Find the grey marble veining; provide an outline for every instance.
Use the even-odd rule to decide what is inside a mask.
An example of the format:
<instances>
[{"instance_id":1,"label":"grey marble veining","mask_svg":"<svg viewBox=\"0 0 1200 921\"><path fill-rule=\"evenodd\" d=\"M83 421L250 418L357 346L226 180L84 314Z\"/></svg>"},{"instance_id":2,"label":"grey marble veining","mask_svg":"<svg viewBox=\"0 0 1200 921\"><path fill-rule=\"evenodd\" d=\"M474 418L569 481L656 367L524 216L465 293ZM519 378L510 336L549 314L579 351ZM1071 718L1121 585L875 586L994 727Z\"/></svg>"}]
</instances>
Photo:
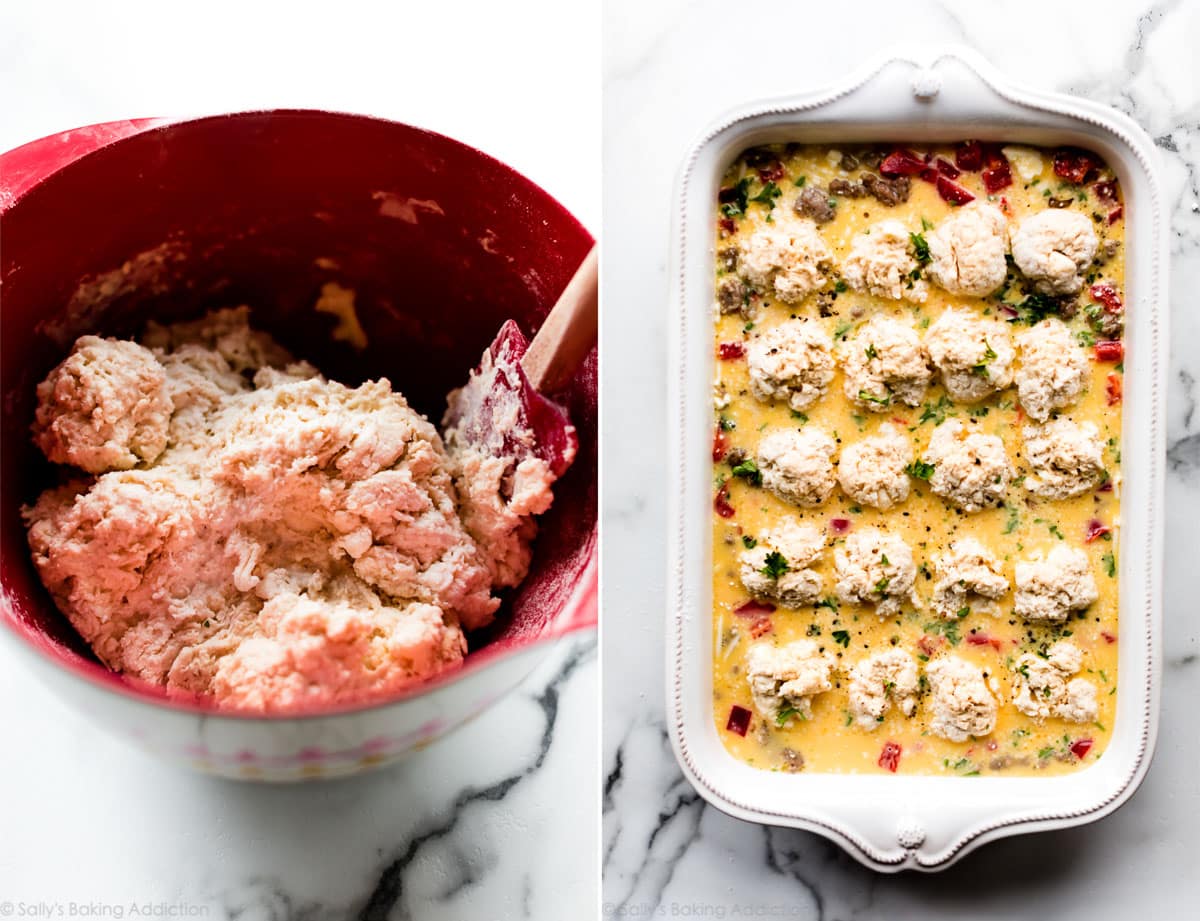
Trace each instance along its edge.
<instances>
[{"instance_id":1,"label":"grey marble veining","mask_svg":"<svg viewBox=\"0 0 1200 921\"><path fill-rule=\"evenodd\" d=\"M608 0L605 39L604 328L605 621L602 640L605 674L622 676L604 683L603 897L605 917L755 917L868 921L907 918L1002 919L1034 916L1061 919L1168 917L1200 895L1192 841L1200 809L1200 743L1191 710L1200 690L1200 612L1192 582L1200 545L1200 321L1200 77L1194 48L1200 29L1200 5L1193 2L944 3L809 5L788 12L702 0L659 3L652 12L633 0ZM706 125L741 101L826 85L853 65L900 43L966 43L1019 81L1073 93L1116 107L1144 125L1159 149L1172 212L1164 679L1157 754L1143 787L1116 815L1082 828L1005 840L986 846L939 875L882 876L865 869L817 835L742 823L706 805L681 775L666 739L663 653L665 504L670 453L664 439L668 284L666 269L671 184L684 153Z\"/></svg>"}]
</instances>

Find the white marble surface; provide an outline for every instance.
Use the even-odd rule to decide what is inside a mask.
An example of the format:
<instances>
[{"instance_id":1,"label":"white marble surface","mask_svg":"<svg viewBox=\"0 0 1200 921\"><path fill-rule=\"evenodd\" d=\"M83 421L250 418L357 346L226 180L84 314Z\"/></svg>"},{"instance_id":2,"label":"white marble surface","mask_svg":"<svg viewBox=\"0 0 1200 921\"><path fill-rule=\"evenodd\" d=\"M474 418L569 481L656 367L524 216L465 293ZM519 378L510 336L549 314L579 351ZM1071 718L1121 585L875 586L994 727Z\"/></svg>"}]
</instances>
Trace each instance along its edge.
<instances>
[{"instance_id":1,"label":"white marble surface","mask_svg":"<svg viewBox=\"0 0 1200 921\"><path fill-rule=\"evenodd\" d=\"M348 917L460 921L590 918L598 901L598 825L597 656L594 636L562 643L523 685L480 719L396 768L351 780L278 789L224 782L170 768L106 735L34 683L20 665L0 662L0 917L34 917L38 903L48 903L53 917L95 917L132 917L131 904L165 907L172 917L263 919ZM593 229L599 225L599 9L540 0L506 4L455 1L441 4L166 4L12 3L0 4L0 150L76 125L137 116L202 114L261 107L300 106L366 112L430 127L481 147L539 182Z\"/></svg>"},{"instance_id":2,"label":"white marble surface","mask_svg":"<svg viewBox=\"0 0 1200 921\"><path fill-rule=\"evenodd\" d=\"M1200 313L1193 302L1200 283L1200 78L1195 53L1200 7L1196 2L921 2L739 6L718 0L608 0L605 19L604 146L604 500L604 626L602 636L605 774L603 835L604 909L606 917L758 917L808 919L989 918L1081 919L1184 916L1200 894L1193 841L1200 812L1200 741L1192 711L1200 690L1198 607L1192 586L1200 537L1200 361ZM723 111L750 98L818 87L899 42L964 42L1025 82L1082 95L1128 112L1148 130L1161 150L1173 212L1166 558L1165 681L1157 755L1141 791L1115 815L1093 826L990 844L938 876L876 876L815 834L747 825L708 807L681 776L666 739L663 662L665 495L671 487L665 428L668 226L672 181L688 145Z\"/></svg>"}]
</instances>

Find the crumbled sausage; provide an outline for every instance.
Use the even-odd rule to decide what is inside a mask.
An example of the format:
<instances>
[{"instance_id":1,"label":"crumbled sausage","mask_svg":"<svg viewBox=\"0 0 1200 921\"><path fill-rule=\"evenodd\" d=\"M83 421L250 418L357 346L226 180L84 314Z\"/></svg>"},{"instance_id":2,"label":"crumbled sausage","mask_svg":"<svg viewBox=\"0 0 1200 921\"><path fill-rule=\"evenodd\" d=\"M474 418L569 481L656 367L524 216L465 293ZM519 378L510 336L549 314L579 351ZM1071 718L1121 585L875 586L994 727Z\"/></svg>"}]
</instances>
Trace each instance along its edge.
<instances>
[{"instance_id":1,"label":"crumbled sausage","mask_svg":"<svg viewBox=\"0 0 1200 921\"><path fill-rule=\"evenodd\" d=\"M826 191L818 187L811 186L801 190L794 204L794 209L798 214L810 218L818 224L826 223L836 218L836 204L830 200L829 195Z\"/></svg>"},{"instance_id":2,"label":"crumbled sausage","mask_svg":"<svg viewBox=\"0 0 1200 921\"><path fill-rule=\"evenodd\" d=\"M741 279L734 276L723 278L718 287L718 300L722 314L738 312L745 307L747 290Z\"/></svg>"},{"instance_id":3,"label":"crumbled sausage","mask_svg":"<svg viewBox=\"0 0 1200 921\"><path fill-rule=\"evenodd\" d=\"M885 206L892 207L908 201L911 190L911 182L908 177L902 176L891 179L887 179L872 173L866 173L862 178L862 183L867 192Z\"/></svg>"}]
</instances>

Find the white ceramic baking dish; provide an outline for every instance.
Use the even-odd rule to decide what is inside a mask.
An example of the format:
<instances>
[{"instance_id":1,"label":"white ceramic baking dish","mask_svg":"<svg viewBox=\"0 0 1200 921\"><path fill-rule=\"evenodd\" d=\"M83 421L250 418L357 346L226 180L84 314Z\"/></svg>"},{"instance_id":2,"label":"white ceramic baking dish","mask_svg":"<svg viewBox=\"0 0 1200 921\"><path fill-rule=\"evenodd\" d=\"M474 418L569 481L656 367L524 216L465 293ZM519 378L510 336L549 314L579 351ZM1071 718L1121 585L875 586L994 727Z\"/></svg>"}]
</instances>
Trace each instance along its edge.
<instances>
[{"instance_id":1,"label":"white ceramic baking dish","mask_svg":"<svg viewBox=\"0 0 1200 921\"><path fill-rule=\"evenodd\" d=\"M1161 551L1164 460L1163 408L1166 352L1167 226L1156 154L1148 136L1125 115L1088 101L1015 87L972 52L951 49L892 56L831 91L753 103L721 119L691 150L677 182L673 238L673 306L678 312L673 331L669 412L679 483L670 503L667 687L670 734L679 763L694 786L712 805L744 820L809 829L839 843L861 862L881 871L942 869L987 840L1090 822L1113 812L1135 792L1148 767L1155 740L1160 682ZM711 464L715 207L720 176L736 156L751 145L788 141L816 143L957 141L967 138L1045 145L1073 144L1101 153L1118 174L1125 195L1127 315L1120 568L1120 647L1117 713L1109 748L1095 764L1072 775L1045 778L889 776L767 772L748 766L725 752L712 719Z\"/></svg>"}]
</instances>

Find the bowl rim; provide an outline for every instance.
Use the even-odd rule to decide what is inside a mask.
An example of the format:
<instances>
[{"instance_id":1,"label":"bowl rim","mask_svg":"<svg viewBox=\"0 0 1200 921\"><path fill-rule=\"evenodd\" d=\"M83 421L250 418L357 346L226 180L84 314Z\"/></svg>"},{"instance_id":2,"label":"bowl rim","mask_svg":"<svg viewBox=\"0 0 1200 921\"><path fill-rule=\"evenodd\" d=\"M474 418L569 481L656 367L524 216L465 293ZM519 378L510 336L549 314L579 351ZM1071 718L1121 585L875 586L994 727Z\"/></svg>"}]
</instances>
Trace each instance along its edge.
<instances>
[{"instance_id":1,"label":"bowl rim","mask_svg":"<svg viewBox=\"0 0 1200 921\"><path fill-rule=\"evenodd\" d=\"M894 49L825 91L752 101L720 117L690 148L677 176L671 242L671 307L679 313L671 332L668 399L669 441L680 486L669 495L665 678L667 720L673 751L685 775L706 801L741 820L809 829L834 841L865 866L879 871L940 870L987 841L1007 835L1080 824L1113 812L1134 793L1147 771L1155 743L1161 676L1161 516L1165 447L1162 423L1167 319L1159 308L1167 280L1166 217L1153 144L1144 131L1125 115L1094 102L1015 86L969 48L953 47ZM974 778L966 796L958 778L840 774L785 775L801 784L805 797L772 785L773 774L737 762L718 741L711 705L711 478L708 466L691 460L711 437L711 340L697 331L711 328L713 243L710 235L720 174L739 150L807 130L820 142L912 141L970 137L1042 144L1067 143L1070 132L1108 146L1129 197L1137 180L1138 202L1127 201L1141 234L1127 274L1126 303L1136 304L1128 335L1143 360L1134 385L1145 415L1134 417L1128 378L1122 439L1126 478L1134 464L1147 509L1131 512L1129 489L1122 507L1121 603L1123 653L1117 718L1110 741L1114 756L1063 778ZM914 820L904 805L917 795L936 796L944 818ZM1082 778L1096 793L1047 807L1047 796L1064 794ZM928 115L936 99L956 117ZM1125 521L1142 514L1135 534L1127 536ZM1003 800L991 808L977 801L998 796ZM1144 549L1144 560L1123 548ZM943 91L962 94L946 103ZM894 809L888 797L905 800ZM1116 753L1118 732L1125 746ZM873 123L880 133L864 134ZM1144 435L1132 446L1130 434Z\"/></svg>"},{"instance_id":2,"label":"bowl rim","mask_svg":"<svg viewBox=\"0 0 1200 921\"><path fill-rule=\"evenodd\" d=\"M599 607L599 514L591 532L591 547L579 578L564 602L556 622L535 637L525 638L502 648L491 642L464 657L463 664L383 698L280 713L230 711L202 697L171 697L156 686L112 671L99 662L65 653L21 623L5 590L0 585L0 635L8 634L28 652L88 686L159 711L171 711L212 721L282 724L369 713L432 694L501 660L583 629L597 627ZM147 117L96 123L46 135L0 153L0 193L0 219L57 174L126 141L173 128L233 119L272 116L331 117L341 120L377 123L410 130L479 158L538 196L588 242L595 244L594 235L563 204L540 185L492 155L458 139L413 124L367 114L326 109L289 107L250 109L181 117Z\"/></svg>"}]
</instances>

